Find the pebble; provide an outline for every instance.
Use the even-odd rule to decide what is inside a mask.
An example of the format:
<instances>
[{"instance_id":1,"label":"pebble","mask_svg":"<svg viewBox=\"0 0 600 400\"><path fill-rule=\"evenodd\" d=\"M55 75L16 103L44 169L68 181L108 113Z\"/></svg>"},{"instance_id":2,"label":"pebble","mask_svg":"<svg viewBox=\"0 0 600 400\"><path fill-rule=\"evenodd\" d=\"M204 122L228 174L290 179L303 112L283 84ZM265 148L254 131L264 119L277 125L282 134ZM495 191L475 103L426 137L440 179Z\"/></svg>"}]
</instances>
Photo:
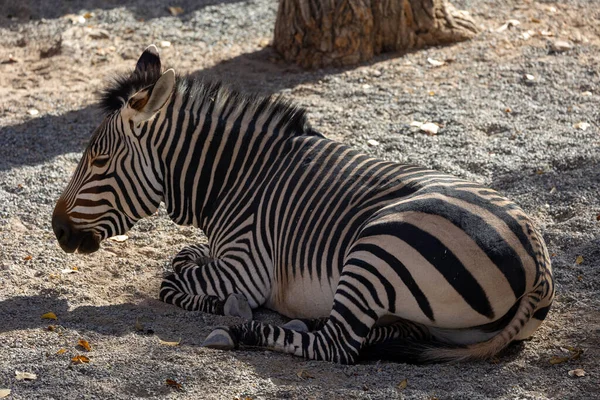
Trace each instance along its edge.
<instances>
[{"instance_id":1,"label":"pebble","mask_svg":"<svg viewBox=\"0 0 600 400\"><path fill-rule=\"evenodd\" d=\"M375 146L379 146L380 144L377 140L373 139L369 139L367 142L368 145L375 147Z\"/></svg>"},{"instance_id":2,"label":"pebble","mask_svg":"<svg viewBox=\"0 0 600 400\"><path fill-rule=\"evenodd\" d=\"M420 126L420 130L428 134L434 135L438 133L440 127L437 124L429 122L427 123L425 123Z\"/></svg>"},{"instance_id":3,"label":"pebble","mask_svg":"<svg viewBox=\"0 0 600 400\"><path fill-rule=\"evenodd\" d=\"M588 129L590 126L590 124L586 122L579 122L574 125L574 128L577 129L584 131Z\"/></svg>"},{"instance_id":4,"label":"pebble","mask_svg":"<svg viewBox=\"0 0 600 400\"><path fill-rule=\"evenodd\" d=\"M40 112L36 109L32 108L27 111L29 115L33 116L37 116L39 113Z\"/></svg>"},{"instance_id":5,"label":"pebble","mask_svg":"<svg viewBox=\"0 0 600 400\"><path fill-rule=\"evenodd\" d=\"M551 43L551 50L555 52L564 52L572 49L574 47L573 46L570 42L562 40L557 40Z\"/></svg>"}]
</instances>

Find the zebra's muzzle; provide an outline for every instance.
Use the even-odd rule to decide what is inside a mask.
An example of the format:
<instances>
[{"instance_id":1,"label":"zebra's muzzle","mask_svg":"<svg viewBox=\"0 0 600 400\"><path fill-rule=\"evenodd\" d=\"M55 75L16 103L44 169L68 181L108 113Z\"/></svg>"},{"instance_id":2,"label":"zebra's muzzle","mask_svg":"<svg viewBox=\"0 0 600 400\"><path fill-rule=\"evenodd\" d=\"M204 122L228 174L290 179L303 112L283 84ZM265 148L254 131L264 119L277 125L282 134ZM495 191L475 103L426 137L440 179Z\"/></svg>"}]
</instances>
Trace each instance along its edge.
<instances>
[{"instance_id":1,"label":"zebra's muzzle","mask_svg":"<svg viewBox=\"0 0 600 400\"><path fill-rule=\"evenodd\" d=\"M68 218L60 213L54 213L52 220L52 224L53 230L61 248L68 253L72 253L77 250L80 253L87 254L95 252L99 249L99 241L96 235L91 232L83 232L73 228Z\"/></svg>"}]
</instances>

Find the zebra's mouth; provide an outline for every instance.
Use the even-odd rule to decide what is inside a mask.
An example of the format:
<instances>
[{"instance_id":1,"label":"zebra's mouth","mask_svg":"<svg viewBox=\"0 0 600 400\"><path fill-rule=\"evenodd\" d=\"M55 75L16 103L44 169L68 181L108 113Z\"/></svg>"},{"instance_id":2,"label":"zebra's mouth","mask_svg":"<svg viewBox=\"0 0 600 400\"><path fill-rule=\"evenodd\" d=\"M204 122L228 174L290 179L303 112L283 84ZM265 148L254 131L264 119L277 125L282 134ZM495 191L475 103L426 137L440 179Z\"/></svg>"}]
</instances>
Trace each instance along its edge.
<instances>
[{"instance_id":1,"label":"zebra's mouth","mask_svg":"<svg viewBox=\"0 0 600 400\"><path fill-rule=\"evenodd\" d=\"M69 253L73 253L76 251L82 254L89 254L94 252L98 250L100 246L100 240L97 239L97 236L90 232L85 232L78 235L73 235L70 241L64 242L59 241L60 246L65 252Z\"/></svg>"}]
</instances>

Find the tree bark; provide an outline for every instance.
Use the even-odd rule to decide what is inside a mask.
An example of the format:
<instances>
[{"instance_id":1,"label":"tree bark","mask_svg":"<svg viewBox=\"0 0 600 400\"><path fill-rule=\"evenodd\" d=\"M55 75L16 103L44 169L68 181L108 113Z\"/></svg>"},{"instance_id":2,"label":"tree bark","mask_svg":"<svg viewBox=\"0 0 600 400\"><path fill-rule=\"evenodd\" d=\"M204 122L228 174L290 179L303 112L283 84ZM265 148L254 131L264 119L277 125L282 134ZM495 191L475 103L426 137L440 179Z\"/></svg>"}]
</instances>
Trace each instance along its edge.
<instances>
[{"instance_id":1,"label":"tree bark","mask_svg":"<svg viewBox=\"0 0 600 400\"><path fill-rule=\"evenodd\" d=\"M316 68L328 66L341 66L354 64L369 60L375 55L383 52L412 50L428 46L447 44L472 38L478 31L472 18L465 12L457 10L446 0L280 0L274 35L274 48L289 62L294 62L306 68Z\"/></svg>"}]
</instances>

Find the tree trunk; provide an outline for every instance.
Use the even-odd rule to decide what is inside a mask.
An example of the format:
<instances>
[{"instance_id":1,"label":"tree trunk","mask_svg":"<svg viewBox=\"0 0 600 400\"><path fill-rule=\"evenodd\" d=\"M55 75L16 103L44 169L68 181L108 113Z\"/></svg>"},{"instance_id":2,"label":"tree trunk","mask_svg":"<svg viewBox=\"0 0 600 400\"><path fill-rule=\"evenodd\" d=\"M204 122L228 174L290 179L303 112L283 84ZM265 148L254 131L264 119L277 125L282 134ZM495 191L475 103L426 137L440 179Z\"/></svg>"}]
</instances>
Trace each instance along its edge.
<instances>
[{"instance_id":1,"label":"tree trunk","mask_svg":"<svg viewBox=\"0 0 600 400\"><path fill-rule=\"evenodd\" d=\"M446 44L470 39L478 32L474 22L466 12L457 10L445 0L280 0L277 18L275 26L274 47L287 61L299 64L306 68L350 65L369 60L375 55L383 52L411 50L428 46Z\"/></svg>"}]
</instances>

